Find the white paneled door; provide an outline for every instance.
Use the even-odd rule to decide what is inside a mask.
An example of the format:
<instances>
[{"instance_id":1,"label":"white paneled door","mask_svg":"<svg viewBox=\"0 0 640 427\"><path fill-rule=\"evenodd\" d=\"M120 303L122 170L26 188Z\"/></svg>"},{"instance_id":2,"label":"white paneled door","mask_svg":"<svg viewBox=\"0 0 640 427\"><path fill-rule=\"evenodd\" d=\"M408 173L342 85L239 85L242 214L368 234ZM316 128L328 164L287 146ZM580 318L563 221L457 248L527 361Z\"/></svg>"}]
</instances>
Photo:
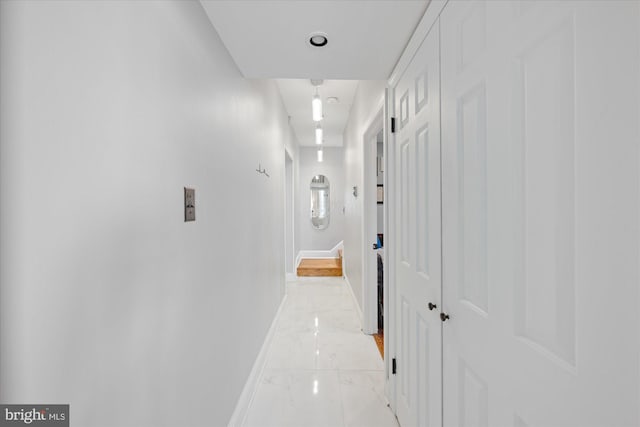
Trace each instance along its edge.
<instances>
[{"instance_id":1,"label":"white paneled door","mask_svg":"<svg viewBox=\"0 0 640 427\"><path fill-rule=\"evenodd\" d=\"M638 211L638 173L637 90L638 80L637 31L638 1L531 2L527 1L450 1L441 15L443 242L444 310L452 317L443 324L443 378L444 426L638 426L638 313L637 231Z\"/></svg>"},{"instance_id":2,"label":"white paneled door","mask_svg":"<svg viewBox=\"0 0 640 427\"><path fill-rule=\"evenodd\" d=\"M640 1L528 1L472 0L448 2L394 88L396 127L394 143L395 229L396 339L397 370L395 402L401 426L498 427L571 427L638 426L640 393L640 308L639 275L640 115Z\"/></svg>"},{"instance_id":3,"label":"white paneled door","mask_svg":"<svg viewBox=\"0 0 640 427\"><path fill-rule=\"evenodd\" d=\"M396 205L397 230L396 237L396 258L397 368L397 415L402 426L441 426L441 349L442 330L440 316L442 275L441 270L440 148L439 43L437 23L431 30L418 52L412 65L407 69L396 87L396 121L397 129L395 141Z\"/></svg>"}]
</instances>

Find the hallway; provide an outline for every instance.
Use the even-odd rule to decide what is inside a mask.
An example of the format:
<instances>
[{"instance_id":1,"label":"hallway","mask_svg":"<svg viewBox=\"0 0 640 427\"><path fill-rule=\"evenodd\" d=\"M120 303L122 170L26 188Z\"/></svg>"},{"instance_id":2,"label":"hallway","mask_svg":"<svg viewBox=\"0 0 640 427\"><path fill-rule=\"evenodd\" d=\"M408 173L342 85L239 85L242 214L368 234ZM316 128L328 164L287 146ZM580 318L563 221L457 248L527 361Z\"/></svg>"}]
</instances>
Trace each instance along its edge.
<instances>
[{"instance_id":1,"label":"hallway","mask_svg":"<svg viewBox=\"0 0 640 427\"><path fill-rule=\"evenodd\" d=\"M362 334L352 298L343 278L300 278L287 284L287 297L276 325L267 360L246 418L244 427L290 426L371 426L390 427L397 426L395 418L386 404L384 393L384 366L372 337Z\"/></svg>"},{"instance_id":2,"label":"hallway","mask_svg":"<svg viewBox=\"0 0 640 427\"><path fill-rule=\"evenodd\" d=\"M0 423L53 402L66 408L71 427L268 427L272 426L577 427L640 426L640 0L338 0L47 0L0 0ZM335 278L298 277L304 259L331 260ZM371 335L384 327L384 361Z\"/></svg>"}]
</instances>

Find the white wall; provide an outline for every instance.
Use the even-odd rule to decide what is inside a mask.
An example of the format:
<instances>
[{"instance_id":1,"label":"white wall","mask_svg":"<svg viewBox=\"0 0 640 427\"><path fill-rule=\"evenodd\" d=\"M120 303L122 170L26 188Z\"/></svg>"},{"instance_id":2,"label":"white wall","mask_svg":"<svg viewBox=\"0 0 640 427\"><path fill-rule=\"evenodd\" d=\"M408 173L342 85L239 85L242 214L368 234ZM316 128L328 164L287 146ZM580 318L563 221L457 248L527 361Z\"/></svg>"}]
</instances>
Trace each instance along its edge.
<instances>
[{"instance_id":1,"label":"white wall","mask_svg":"<svg viewBox=\"0 0 640 427\"><path fill-rule=\"evenodd\" d=\"M299 250L329 250L336 246L344 237L344 219L343 208L344 204L343 191L344 186L343 147L324 147L323 152L323 162L317 162L317 147L299 147L299 180L297 204L300 242L299 240ZM310 184L313 177L320 174L324 175L329 179L330 187L330 219L329 226L323 230L313 229L310 218Z\"/></svg>"},{"instance_id":2,"label":"white wall","mask_svg":"<svg viewBox=\"0 0 640 427\"><path fill-rule=\"evenodd\" d=\"M345 228L344 241L345 271L361 309L363 297L362 274L362 227L363 155L363 138L372 120L378 111L381 99L383 98L386 81L362 80L359 84L355 94L351 111L344 134L345 206ZM358 186L358 198L353 197L353 186Z\"/></svg>"},{"instance_id":3,"label":"white wall","mask_svg":"<svg viewBox=\"0 0 640 427\"><path fill-rule=\"evenodd\" d=\"M0 7L0 378L0 401L22 403L70 403L72 426L191 426L226 425L282 297L281 284L284 279L283 234L284 145L294 145L280 96L273 82L244 80L197 1L1 2ZM196 223L183 223L183 185L196 188ZM254 172L260 162L272 178Z\"/></svg>"}]
</instances>

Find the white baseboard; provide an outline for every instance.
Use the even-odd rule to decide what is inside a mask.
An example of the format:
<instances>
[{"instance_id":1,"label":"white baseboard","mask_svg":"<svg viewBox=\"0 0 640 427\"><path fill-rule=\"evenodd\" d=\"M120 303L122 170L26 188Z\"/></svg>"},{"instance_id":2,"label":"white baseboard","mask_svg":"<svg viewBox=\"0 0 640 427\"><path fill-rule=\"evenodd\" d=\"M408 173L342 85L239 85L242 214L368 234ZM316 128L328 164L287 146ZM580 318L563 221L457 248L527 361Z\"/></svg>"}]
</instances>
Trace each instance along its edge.
<instances>
[{"instance_id":1,"label":"white baseboard","mask_svg":"<svg viewBox=\"0 0 640 427\"><path fill-rule=\"evenodd\" d=\"M298 278L297 277L296 273L286 273L286 281L294 281Z\"/></svg>"},{"instance_id":2,"label":"white baseboard","mask_svg":"<svg viewBox=\"0 0 640 427\"><path fill-rule=\"evenodd\" d=\"M276 326L286 301L287 296L285 295L282 300L280 305L275 315L265 339L252 368L251 372L246 382L242 392L239 398L234 411L228 424L228 427L240 427L244 424L247 413L254 397L257 386L267 361L267 354L275 332Z\"/></svg>"},{"instance_id":3,"label":"white baseboard","mask_svg":"<svg viewBox=\"0 0 640 427\"><path fill-rule=\"evenodd\" d=\"M355 296L353 289L349 280L345 273L344 275L344 280L345 280L349 290L349 292L351 296L358 315L361 327L361 330L363 327L363 314L356 297Z\"/></svg>"},{"instance_id":4,"label":"white baseboard","mask_svg":"<svg viewBox=\"0 0 640 427\"><path fill-rule=\"evenodd\" d=\"M341 249L343 252L343 241L341 241L333 248L329 250L300 250L296 258L296 269L302 259L334 259L339 257L338 253Z\"/></svg>"},{"instance_id":5,"label":"white baseboard","mask_svg":"<svg viewBox=\"0 0 640 427\"><path fill-rule=\"evenodd\" d=\"M295 270L296 268L296 273L293 273L297 275L297 269L301 261L302 257L302 251L299 251L296 257L295 263L294 266Z\"/></svg>"}]
</instances>

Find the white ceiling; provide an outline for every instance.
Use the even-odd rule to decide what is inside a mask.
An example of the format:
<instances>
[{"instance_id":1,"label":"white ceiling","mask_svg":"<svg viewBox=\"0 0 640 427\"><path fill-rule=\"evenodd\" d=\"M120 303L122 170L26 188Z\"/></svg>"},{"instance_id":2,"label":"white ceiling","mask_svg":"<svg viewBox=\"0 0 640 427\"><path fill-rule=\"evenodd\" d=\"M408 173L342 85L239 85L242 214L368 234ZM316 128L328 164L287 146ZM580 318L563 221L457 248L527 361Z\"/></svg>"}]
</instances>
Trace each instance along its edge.
<instances>
[{"instance_id":1,"label":"white ceiling","mask_svg":"<svg viewBox=\"0 0 640 427\"><path fill-rule=\"evenodd\" d=\"M228 50L245 77L250 78L278 78L367 79L387 79L426 9L429 0L200 0L206 12ZM325 32L328 37L328 44L321 48L313 48L307 43L309 34L316 31Z\"/></svg>"},{"instance_id":2,"label":"white ceiling","mask_svg":"<svg viewBox=\"0 0 640 427\"><path fill-rule=\"evenodd\" d=\"M325 80L322 85L318 86L318 93L323 102L323 111L324 119L320 122L323 129L323 146L343 146L343 133L358 83L358 80ZM316 123L312 119L311 99L315 93L315 88L308 79L279 79L277 82L286 108L291 119L291 124L296 134L300 146L315 146L315 129ZM336 104L328 104L325 100L329 97L337 97L340 101Z\"/></svg>"},{"instance_id":3,"label":"white ceiling","mask_svg":"<svg viewBox=\"0 0 640 427\"><path fill-rule=\"evenodd\" d=\"M311 118L311 98L316 91L308 79L325 79L323 85L319 87L319 94L323 100L324 118L322 122L325 146L342 146L342 136L349 114L358 80L387 80L427 7L429 0L200 0L207 14L230 54L246 78L276 78L292 125L301 146L315 146L315 123ZM320 49L308 45L309 34L320 31L327 35L328 44ZM326 97L339 97L339 103L334 105L327 104Z\"/></svg>"}]
</instances>

